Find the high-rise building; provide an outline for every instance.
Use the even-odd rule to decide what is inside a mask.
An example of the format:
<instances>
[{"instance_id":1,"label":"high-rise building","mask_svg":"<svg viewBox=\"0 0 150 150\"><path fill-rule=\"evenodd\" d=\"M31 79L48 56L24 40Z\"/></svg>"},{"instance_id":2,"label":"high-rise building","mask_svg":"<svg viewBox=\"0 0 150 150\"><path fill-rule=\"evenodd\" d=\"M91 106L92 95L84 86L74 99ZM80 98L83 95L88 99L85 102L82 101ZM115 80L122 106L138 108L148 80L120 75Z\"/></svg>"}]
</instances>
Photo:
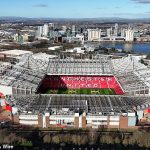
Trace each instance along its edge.
<instances>
[{"instance_id":1,"label":"high-rise building","mask_svg":"<svg viewBox=\"0 0 150 150\"><path fill-rule=\"evenodd\" d=\"M53 30L55 26L54 23L49 23L49 27L52 31Z\"/></svg>"},{"instance_id":2,"label":"high-rise building","mask_svg":"<svg viewBox=\"0 0 150 150\"><path fill-rule=\"evenodd\" d=\"M78 34L77 33L76 38L78 38L82 45L84 45L84 35L82 34Z\"/></svg>"},{"instance_id":3,"label":"high-rise building","mask_svg":"<svg viewBox=\"0 0 150 150\"><path fill-rule=\"evenodd\" d=\"M115 27L115 29L118 30L118 24L116 22Z\"/></svg>"},{"instance_id":4,"label":"high-rise building","mask_svg":"<svg viewBox=\"0 0 150 150\"><path fill-rule=\"evenodd\" d=\"M80 33L83 33L83 28L80 28Z\"/></svg>"},{"instance_id":5,"label":"high-rise building","mask_svg":"<svg viewBox=\"0 0 150 150\"><path fill-rule=\"evenodd\" d=\"M72 35L75 36L76 36L76 26L74 25L72 25Z\"/></svg>"},{"instance_id":6,"label":"high-rise building","mask_svg":"<svg viewBox=\"0 0 150 150\"><path fill-rule=\"evenodd\" d=\"M107 29L107 37L111 37L111 29Z\"/></svg>"},{"instance_id":7,"label":"high-rise building","mask_svg":"<svg viewBox=\"0 0 150 150\"><path fill-rule=\"evenodd\" d=\"M88 41L100 41L101 37L101 29L88 29Z\"/></svg>"},{"instance_id":8,"label":"high-rise building","mask_svg":"<svg viewBox=\"0 0 150 150\"><path fill-rule=\"evenodd\" d=\"M126 29L122 28L121 29L121 37L125 37L125 35Z\"/></svg>"},{"instance_id":9,"label":"high-rise building","mask_svg":"<svg viewBox=\"0 0 150 150\"><path fill-rule=\"evenodd\" d=\"M128 23L128 29L131 30L134 28L134 25L130 23L129 25Z\"/></svg>"},{"instance_id":10,"label":"high-rise building","mask_svg":"<svg viewBox=\"0 0 150 150\"><path fill-rule=\"evenodd\" d=\"M39 37L42 37L43 35L43 26L38 26L37 35L35 36Z\"/></svg>"},{"instance_id":11,"label":"high-rise building","mask_svg":"<svg viewBox=\"0 0 150 150\"><path fill-rule=\"evenodd\" d=\"M130 42L134 41L134 31L129 29L126 31L126 41Z\"/></svg>"},{"instance_id":12,"label":"high-rise building","mask_svg":"<svg viewBox=\"0 0 150 150\"><path fill-rule=\"evenodd\" d=\"M118 30L116 29L114 29L114 36L118 36Z\"/></svg>"},{"instance_id":13,"label":"high-rise building","mask_svg":"<svg viewBox=\"0 0 150 150\"><path fill-rule=\"evenodd\" d=\"M114 36L118 36L118 24L116 22L114 30Z\"/></svg>"},{"instance_id":14,"label":"high-rise building","mask_svg":"<svg viewBox=\"0 0 150 150\"><path fill-rule=\"evenodd\" d=\"M48 36L49 30L49 25L48 24L44 24L43 29L43 36L46 37Z\"/></svg>"},{"instance_id":15,"label":"high-rise building","mask_svg":"<svg viewBox=\"0 0 150 150\"><path fill-rule=\"evenodd\" d=\"M76 28L75 25L72 25L72 32L76 32Z\"/></svg>"},{"instance_id":16,"label":"high-rise building","mask_svg":"<svg viewBox=\"0 0 150 150\"><path fill-rule=\"evenodd\" d=\"M19 33L18 33L14 35L14 41L18 42L19 43L23 43L24 41L23 40L23 36Z\"/></svg>"},{"instance_id":17,"label":"high-rise building","mask_svg":"<svg viewBox=\"0 0 150 150\"><path fill-rule=\"evenodd\" d=\"M67 30L67 26L62 26L62 29L65 33Z\"/></svg>"},{"instance_id":18,"label":"high-rise building","mask_svg":"<svg viewBox=\"0 0 150 150\"><path fill-rule=\"evenodd\" d=\"M67 37L71 36L71 29L67 29L66 33L67 31Z\"/></svg>"}]
</instances>

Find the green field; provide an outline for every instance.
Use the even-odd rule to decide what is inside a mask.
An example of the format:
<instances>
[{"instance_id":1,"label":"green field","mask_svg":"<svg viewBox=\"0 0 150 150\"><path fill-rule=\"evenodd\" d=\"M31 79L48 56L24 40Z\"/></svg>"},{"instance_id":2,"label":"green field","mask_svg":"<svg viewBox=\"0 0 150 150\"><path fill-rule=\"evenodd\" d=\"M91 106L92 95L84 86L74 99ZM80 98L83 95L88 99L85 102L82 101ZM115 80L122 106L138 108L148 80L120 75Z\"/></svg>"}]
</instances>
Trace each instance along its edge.
<instances>
[{"instance_id":1,"label":"green field","mask_svg":"<svg viewBox=\"0 0 150 150\"><path fill-rule=\"evenodd\" d=\"M116 95L115 91L112 89L60 89L56 90L47 90L46 94L87 94L92 95L90 94L97 95Z\"/></svg>"}]
</instances>

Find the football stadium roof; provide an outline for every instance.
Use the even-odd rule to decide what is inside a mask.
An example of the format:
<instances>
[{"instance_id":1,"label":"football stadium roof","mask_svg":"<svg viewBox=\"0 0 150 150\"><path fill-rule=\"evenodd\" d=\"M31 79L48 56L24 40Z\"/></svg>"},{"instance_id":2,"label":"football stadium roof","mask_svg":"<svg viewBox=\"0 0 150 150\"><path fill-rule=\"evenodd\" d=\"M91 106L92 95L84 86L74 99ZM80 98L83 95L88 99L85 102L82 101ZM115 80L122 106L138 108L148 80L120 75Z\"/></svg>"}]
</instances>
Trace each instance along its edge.
<instances>
[{"instance_id":1,"label":"football stadium roof","mask_svg":"<svg viewBox=\"0 0 150 150\"><path fill-rule=\"evenodd\" d=\"M40 59L35 59L34 60L33 55L25 55L20 58L21 59L20 62L14 65L12 65L12 67L7 68L6 67L4 71L0 71L2 72L0 75L0 85L2 85L16 87L19 89L27 89L32 90L31 94L32 93L36 92L36 90L39 84L43 78L46 73L46 70L48 65L48 61L46 59L45 61ZM2 69L1 67L0 69Z\"/></svg>"},{"instance_id":2,"label":"football stadium roof","mask_svg":"<svg viewBox=\"0 0 150 150\"><path fill-rule=\"evenodd\" d=\"M47 71L48 76L49 75L110 75L108 74L112 75L113 72L110 59L108 56L102 55L97 55L96 57L92 56L92 58L83 59L69 58L63 58L65 57L59 58L61 57L54 59L50 59Z\"/></svg>"},{"instance_id":3,"label":"football stadium roof","mask_svg":"<svg viewBox=\"0 0 150 150\"><path fill-rule=\"evenodd\" d=\"M150 80L149 68L140 62L141 57L140 56L130 55L126 57L122 57L121 59L111 59L114 72L114 74L117 78L123 89L124 89L125 93L127 93L131 95L142 94L146 95L149 93L150 85L149 78Z\"/></svg>"},{"instance_id":4,"label":"football stadium roof","mask_svg":"<svg viewBox=\"0 0 150 150\"><path fill-rule=\"evenodd\" d=\"M20 112L29 112L29 111L33 113L43 113L47 111L51 112L51 111L55 109L59 111L61 111L65 108L69 110L71 112L80 111L78 110L83 111L87 113L95 114L104 113L108 113L112 112L117 113L128 112L133 111L134 108L138 109L136 110L141 110L149 107L150 105L150 97L146 97L118 96L110 96L90 95L33 95L23 96L15 95L17 96L9 97L10 102L12 99L13 101L17 107Z\"/></svg>"}]
</instances>

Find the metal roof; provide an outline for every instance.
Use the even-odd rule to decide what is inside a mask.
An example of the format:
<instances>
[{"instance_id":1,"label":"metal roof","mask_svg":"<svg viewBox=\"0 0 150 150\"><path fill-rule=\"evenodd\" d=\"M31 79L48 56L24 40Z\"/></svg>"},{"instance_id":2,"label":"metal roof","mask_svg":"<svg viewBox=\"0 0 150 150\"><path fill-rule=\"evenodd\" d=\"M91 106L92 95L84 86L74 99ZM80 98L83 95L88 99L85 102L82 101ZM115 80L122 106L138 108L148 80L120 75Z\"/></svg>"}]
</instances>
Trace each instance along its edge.
<instances>
[{"instance_id":1,"label":"metal roof","mask_svg":"<svg viewBox=\"0 0 150 150\"><path fill-rule=\"evenodd\" d=\"M114 95L110 96L90 95L30 95L26 96L20 95L13 96L9 98L9 100L13 99L15 104L21 112L26 111L31 111L34 113L45 113L43 112L47 111L51 112L54 108L55 109L59 112L60 110L61 112L63 108L68 108L69 112L73 111L74 112L78 110L85 111L83 112L94 114L104 113L108 113L112 112L117 113L133 111L134 106L135 107L139 110L147 108L150 106L150 97L142 97L122 96L116 96Z\"/></svg>"},{"instance_id":2,"label":"metal roof","mask_svg":"<svg viewBox=\"0 0 150 150\"><path fill-rule=\"evenodd\" d=\"M113 72L110 59L108 56L101 55L97 55L96 57L93 56L90 58L89 59L87 55L87 59L82 59L82 57L81 55L81 59L71 58L66 58L63 56L60 57L55 59L51 59L50 58L48 67L47 72L48 75L110 75L108 74L112 75Z\"/></svg>"}]
</instances>

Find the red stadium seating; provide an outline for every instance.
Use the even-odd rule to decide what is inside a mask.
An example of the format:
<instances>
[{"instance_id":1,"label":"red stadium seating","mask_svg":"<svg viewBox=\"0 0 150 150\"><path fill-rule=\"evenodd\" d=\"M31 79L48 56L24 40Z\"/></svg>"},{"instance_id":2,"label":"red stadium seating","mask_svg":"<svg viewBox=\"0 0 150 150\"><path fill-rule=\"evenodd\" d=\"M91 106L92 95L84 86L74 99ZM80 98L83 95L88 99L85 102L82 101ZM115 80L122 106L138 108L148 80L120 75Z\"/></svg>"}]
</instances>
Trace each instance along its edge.
<instances>
[{"instance_id":1,"label":"red stadium seating","mask_svg":"<svg viewBox=\"0 0 150 150\"><path fill-rule=\"evenodd\" d=\"M12 112L12 107L7 104L6 106L6 110Z\"/></svg>"},{"instance_id":2,"label":"red stadium seating","mask_svg":"<svg viewBox=\"0 0 150 150\"><path fill-rule=\"evenodd\" d=\"M124 93L121 87L118 82L114 76L81 76L72 76L62 75L60 76L48 76L44 79L40 88L49 89L59 89L63 88L72 89L93 89L108 89L106 88L114 89L117 95L123 95Z\"/></svg>"}]
</instances>

